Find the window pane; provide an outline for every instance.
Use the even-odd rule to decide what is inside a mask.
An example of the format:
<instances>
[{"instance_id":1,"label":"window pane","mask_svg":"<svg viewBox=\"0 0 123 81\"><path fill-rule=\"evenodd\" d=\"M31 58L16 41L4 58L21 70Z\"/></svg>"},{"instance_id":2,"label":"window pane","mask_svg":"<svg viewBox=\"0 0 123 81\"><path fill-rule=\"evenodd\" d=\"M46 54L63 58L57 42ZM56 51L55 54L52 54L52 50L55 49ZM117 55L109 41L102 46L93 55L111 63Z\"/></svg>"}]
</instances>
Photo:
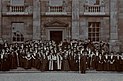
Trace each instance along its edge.
<instances>
[{"instance_id":1,"label":"window pane","mask_svg":"<svg viewBox=\"0 0 123 81\"><path fill-rule=\"evenodd\" d=\"M96 28L96 32L99 32L99 28Z\"/></svg>"},{"instance_id":2,"label":"window pane","mask_svg":"<svg viewBox=\"0 0 123 81\"><path fill-rule=\"evenodd\" d=\"M91 4L95 5L99 5L100 4L100 0L87 0L89 1L89 4L93 5Z\"/></svg>"},{"instance_id":3,"label":"window pane","mask_svg":"<svg viewBox=\"0 0 123 81\"><path fill-rule=\"evenodd\" d=\"M24 0L11 0L11 3L14 4L20 5L24 5Z\"/></svg>"},{"instance_id":4,"label":"window pane","mask_svg":"<svg viewBox=\"0 0 123 81\"><path fill-rule=\"evenodd\" d=\"M52 6L62 6L63 2L63 0L49 0L49 5Z\"/></svg>"},{"instance_id":5,"label":"window pane","mask_svg":"<svg viewBox=\"0 0 123 81\"><path fill-rule=\"evenodd\" d=\"M92 31L90 27L89 30L90 33Z\"/></svg>"},{"instance_id":6,"label":"window pane","mask_svg":"<svg viewBox=\"0 0 123 81\"><path fill-rule=\"evenodd\" d=\"M89 22L88 25L89 25L88 28L89 26L88 31L88 36L91 41L99 41L99 30L100 22ZM97 28L97 26L98 26L98 27Z\"/></svg>"},{"instance_id":7,"label":"window pane","mask_svg":"<svg viewBox=\"0 0 123 81\"><path fill-rule=\"evenodd\" d=\"M25 30L24 29L24 23L19 22L21 23L16 22L18 23L14 22L16 23L12 23L12 31L13 35L12 33L13 39L12 38L13 42L19 42L24 41L24 36L23 35Z\"/></svg>"}]
</instances>

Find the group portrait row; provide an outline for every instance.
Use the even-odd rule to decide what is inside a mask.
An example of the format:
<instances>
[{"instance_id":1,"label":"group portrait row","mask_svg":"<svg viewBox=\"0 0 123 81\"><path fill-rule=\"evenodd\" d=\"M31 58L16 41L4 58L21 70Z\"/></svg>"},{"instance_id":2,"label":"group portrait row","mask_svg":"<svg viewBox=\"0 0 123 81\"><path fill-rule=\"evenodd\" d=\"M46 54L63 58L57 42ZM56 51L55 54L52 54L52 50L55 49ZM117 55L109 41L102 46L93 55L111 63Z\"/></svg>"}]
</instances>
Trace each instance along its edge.
<instances>
[{"instance_id":1,"label":"group portrait row","mask_svg":"<svg viewBox=\"0 0 123 81\"><path fill-rule=\"evenodd\" d=\"M52 40L48 40L44 41L40 40L30 40L23 43L16 43L8 44L8 42L4 42L4 43L0 45L0 71L9 71L13 69L17 69L19 67L24 68L25 70L29 69L34 68L42 72L43 71L79 71L82 73L86 73L87 70L106 71L113 71L122 72L123 70L123 53L121 52L109 51L109 44L106 42L102 41L98 42L94 42L89 40L85 40L85 41L73 39L73 40L68 41L65 39L66 40L62 41L58 44L57 44Z\"/></svg>"}]
</instances>

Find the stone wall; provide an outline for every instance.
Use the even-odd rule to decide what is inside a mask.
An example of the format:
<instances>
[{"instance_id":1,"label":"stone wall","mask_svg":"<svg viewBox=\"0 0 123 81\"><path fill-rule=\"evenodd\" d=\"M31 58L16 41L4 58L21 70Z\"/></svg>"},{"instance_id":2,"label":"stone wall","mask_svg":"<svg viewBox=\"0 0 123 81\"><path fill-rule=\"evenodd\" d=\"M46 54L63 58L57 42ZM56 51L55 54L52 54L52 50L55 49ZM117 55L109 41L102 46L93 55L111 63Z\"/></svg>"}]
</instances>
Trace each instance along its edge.
<instances>
[{"instance_id":1,"label":"stone wall","mask_svg":"<svg viewBox=\"0 0 123 81\"><path fill-rule=\"evenodd\" d=\"M66 6L66 10L67 14L65 15L47 15L44 13L48 11L48 0L25 0L25 4L33 6L33 15L26 15L28 16L23 15L17 16L5 15L1 15L1 11L0 14L0 28L3 27L0 30L1 31L2 29L2 32L0 34L3 38L4 39L10 42L11 42L11 30L12 32L11 23L14 22L24 22L25 26L25 32L26 30L25 36L25 40L31 39L34 38L34 37L36 33L34 34L34 29L37 33L36 27L38 27L38 38L41 38L40 34L41 35L46 35L46 31L42 33L42 29L46 27L43 26L48 22L51 22L55 20L59 20L60 22L64 22L68 24L69 24L69 28L68 28L73 39L87 39L88 37L88 22L92 22L90 21L97 22L101 22L100 33L100 40L106 41L108 42L112 40L120 41L120 46L122 50L123 48L123 31L122 33L123 27L122 28L123 24L123 1L121 0L104 0L105 5L105 10L106 14L101 16L87 16L83 15L84 11L84 6L85 0L65 0ZM0 1L2 1L2 10L4 13L8 11L7 6L10 2L10 0L1 0ZM38 6L32 2L34 2L38 1L37 3L39 3ZM0 10L1 8L1 3L0 5ZM40 8L38 8L39 6L40 4ZM35 38L37 38L36 36Z\"/></svg>"},{"instance_id":2,"label":"stone wall","mask_svg":"<svg viewBox=\"0 0 123 81\"><path fill-rule=\"evenodd\" d=\"M40 25L41 19L41 13L40 15L41 10L40 7L41 5L39 0L33 0L33 39L36 40L40 40L41 36L41 30L40 32L41 27L41 23Z\"/></svg>"},{"instance_id":3,"label":"stone wall","mask_svg":"<svg viewBox=\"0 0 123 81\"><path fill-rule=\"evenodd\" d=\"M117 51L115 52L119 51L119 50L118 41L119 43L118 36L118 1L116 0L112 0L110 3L110 51Z\"/></svg>"},{"instance_id":4,"label":"stone wall","mask_svg":"<svg viewBox=\"0 0 123 81\"><path fill-rule=\"evenodd\" d=\"M3 39L8 41L9 43L13 41L11 41L12 39L11 35L12 37L12 22L23 22L24 23L24 27L25 33L24 34L25 38L25 42L27 40L31 40L32 38L32 33L33 35L32 29L33 31L32 27L33 29L32 21L32 17L28 16L30 17L24 16L19 16L21 17L17 16L10 16L12 17L8 16L10 17L3 17L2 24L2 37Z\"/></svg>"},{"instance_id":5,"label":"stone wall","mask_svg":"<svg viewBox=\"0 0 123 81\"><path fill-rule=\"evenodd\" d=\"M79 29L80 23L79 18L80 12L79 7L80 3L79 5L79 0L73 0L72 3L72 39L79 39Z\"/></svg>"},{"instance_id":6,"label":"stone wall","mask_svg":"<svg viewBox=\"0 0 123 81\"><path fill-rule=\"evenodd\" d=\"M119 7L118 16L118 32L119 36L120 46L121 51L123 51L122 48L123 50L123 0L119 0L118 3Z\"/></svg>"},{"instance_id":7,"label":"stone wall","mask_svg":"<svg viewBox=\"0 0 123 81\"><path fill-rule=\"evenodd\" d=\"M1 31L2 21L1 23L2 19L2 9L1 11L2 7L1 1L3 0L0 0L0 39L1 37Z\"/></svg>"},{"instance_id":8,"label":"stone wall","mask_svg":"<svg viewBox=\"0 0 123 81\"><path fill-rule=\"evenodd\" d=\"M53 23L51 22L56 22L57 20L57 24L60 25L61 25L61 28L63 24L63 28L65 24L67 24L69 25L65 27L67 32L69 31L70 33L70 30L66 29L69 27L71 30L71 23L72 25L71 21L71 17L63 16L65 17L61 16L54 16L56 17L52 16L43 16L41 19L42 23L41 21L41 27L45 30L42 31L42 35L44 35L46 37L47 31L46 32L47 27L45 25L50 23L51 26L51 28ZM66 39L68 34L68 32L65 37ZM43 38L45 39L43 40L47 39L48 38ZM56 25L56 27L57 27L57 26ZM59 27L58 26L58 28L59 28Z\"/></svg>"},{"instance_id":9,"label":"stone wall","mask_svg":"<svg viewBox=\"0 0 123 81\"><path fill-rule=\"evenodd\" d=\"M101 17L100 20L101 24L100 31L100 40L104 41L109 42L110 34L110 22L109 17Z\"/></svg>"}]
</instances>

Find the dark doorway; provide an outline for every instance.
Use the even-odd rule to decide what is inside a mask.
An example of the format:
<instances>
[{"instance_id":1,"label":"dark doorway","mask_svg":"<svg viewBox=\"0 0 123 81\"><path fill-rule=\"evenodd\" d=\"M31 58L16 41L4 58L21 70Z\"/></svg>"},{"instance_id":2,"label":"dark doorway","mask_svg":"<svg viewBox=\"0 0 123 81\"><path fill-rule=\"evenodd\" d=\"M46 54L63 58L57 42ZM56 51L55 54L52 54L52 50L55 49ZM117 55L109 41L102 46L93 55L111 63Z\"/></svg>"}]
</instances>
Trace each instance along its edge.
<instances>
[{"instance_id":1,"label":"dark doorway","mask_svg":"<svg viewBox=\"0 0 123 81\"><path fill-rule=\"evenodd\" d=\"M59 42L62 41L62 31L50 31L50 40L54 40L56 43L57 44L61 43Z\"/></svg>"}]
</instances>

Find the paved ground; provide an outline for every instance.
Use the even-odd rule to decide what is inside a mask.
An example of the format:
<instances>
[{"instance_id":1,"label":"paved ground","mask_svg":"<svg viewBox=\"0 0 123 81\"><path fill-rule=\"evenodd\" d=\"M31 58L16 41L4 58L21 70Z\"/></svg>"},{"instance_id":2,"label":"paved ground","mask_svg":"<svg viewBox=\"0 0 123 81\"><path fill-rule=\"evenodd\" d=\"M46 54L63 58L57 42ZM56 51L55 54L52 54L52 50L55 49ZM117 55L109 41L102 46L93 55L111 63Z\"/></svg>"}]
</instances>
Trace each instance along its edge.
<instances>
[{"instance_id":1,"label":"paved ground","mask_svg":"<svg viewBox=\"0 0 123 81\"><path fill-rule=\"evenodd\" d=\"M111 72L103 72L89 71L85 74L81 74L77 72L62 72L64 71L60 72L55 71L49 72L50 71L45 72L41 72L37 71L36 72L32 71L22 71L18 73L19 72L10 71L12 72L0 72L0 81L123 81L123 73Z\"/></svg>"},{"instance_id":2,"label":"paved ground","mask_svg":"<svg viewBox=\"0 0 123 81\"><path fill-rule=\"evenodd\" d=\"M33 71L14 71L4 72L0 72L0 81L123 81L123 73L111 72L101 72L91 71L87 71L87 73L85 74L81 74L78 72L70 72L58 71L60 72L56 71L49 71L43 72L37 71L31 70Z\"/></svg>"}]
</instances>

